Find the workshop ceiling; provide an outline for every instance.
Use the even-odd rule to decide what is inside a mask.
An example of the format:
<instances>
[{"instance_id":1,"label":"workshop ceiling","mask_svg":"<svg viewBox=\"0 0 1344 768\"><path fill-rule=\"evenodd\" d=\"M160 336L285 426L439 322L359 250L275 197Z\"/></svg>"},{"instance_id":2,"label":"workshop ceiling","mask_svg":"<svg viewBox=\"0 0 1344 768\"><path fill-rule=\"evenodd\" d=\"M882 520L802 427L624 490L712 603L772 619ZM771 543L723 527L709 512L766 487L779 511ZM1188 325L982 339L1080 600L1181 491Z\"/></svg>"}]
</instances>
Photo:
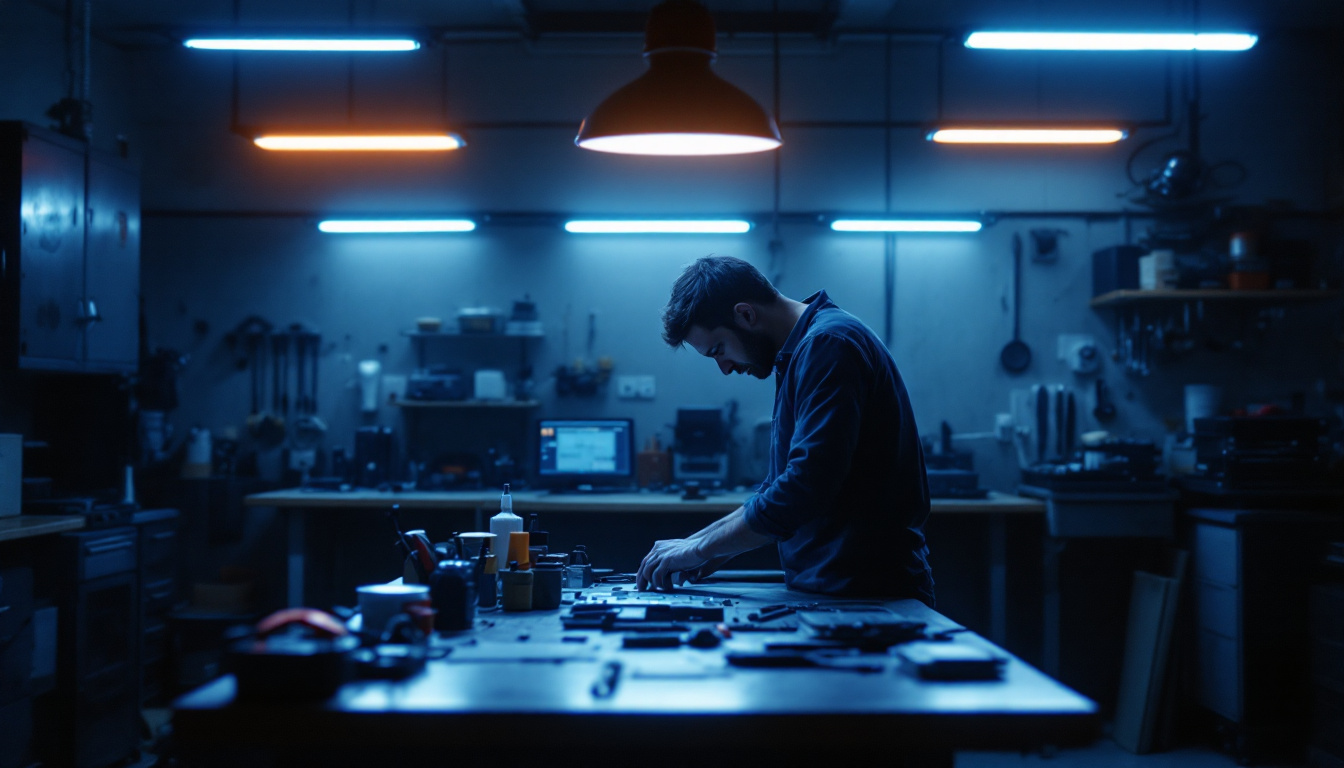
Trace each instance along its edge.
<instances>
[{"instance_id":1,"label":"workshop ceiling","mask_svg":"<svg viewBox=\"0 0 1344 768\"><path fill-rule=\"evenodd\" d=\"M497 35L543 36L594 34L642 34L647 13L655 0L335 0L93 0L94 29L100 38L122 46L172 45L183 32L223 31L237 25L255 29L425 29L444 36ZM1344 29L1344 4L1334 0L1297 0L1289 4L1272 0L1098 0L1084 4L1073 0L706 0L721 34L770 34L828 36L833 34L895 31L956 33L971 27L1093 26L1099 28L1144 25L1188 28L1197 10L1203 28L1240 28L1255 31ZM65 0L29 0L56 13L64 13Z\"/></svg>"}]
</instances>

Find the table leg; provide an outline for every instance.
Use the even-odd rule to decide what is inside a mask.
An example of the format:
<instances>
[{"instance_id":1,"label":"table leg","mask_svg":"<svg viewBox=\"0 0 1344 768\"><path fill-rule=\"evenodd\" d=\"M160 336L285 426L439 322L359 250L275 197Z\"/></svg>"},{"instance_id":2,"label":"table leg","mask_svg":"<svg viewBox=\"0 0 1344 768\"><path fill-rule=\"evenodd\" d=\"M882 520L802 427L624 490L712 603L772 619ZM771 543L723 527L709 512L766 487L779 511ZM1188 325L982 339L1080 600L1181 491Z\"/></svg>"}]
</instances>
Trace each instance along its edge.
<instances>
[{"instance_id":1,"label":"table leg","mask_svg":"<svg viewBox=\"0 0 1344 768\"><path fill-rule=\"evenodd\" d=\"M299 507L288 510L287 555L287 606L298 607L303 605L304 591L305 543L304 539L305 511Z\"/></svg>"},{"instance_id":2,"label":"table leg","mask_svg":"<svg viewBox=\"0 0 1344 768\"><path fill-rule=\"evenodd\" d=\"M1065 546L1065 540L1046 535L1044 542L1043 585L1044 602L1043 609L1043 646L1042 663L1043 671L1051 677L1058 679L1060 662L1060 615L1061 608L1059 563L1061 554Z\"/></svg>"},{"instance_id":3,"label":"table leg","mask_svg":"<svg viewBox=\"0 0 1344 768\"><path fill-rule=\"evenodd\" d=\"M1007 516L1003 513L990 514L989 544L990 564L989 582L990 600L990 639L997 645L1003 646L1006 642L1007 600L1006 571L1007 546L1006 541Z\"/></svg>"}]
</instances>

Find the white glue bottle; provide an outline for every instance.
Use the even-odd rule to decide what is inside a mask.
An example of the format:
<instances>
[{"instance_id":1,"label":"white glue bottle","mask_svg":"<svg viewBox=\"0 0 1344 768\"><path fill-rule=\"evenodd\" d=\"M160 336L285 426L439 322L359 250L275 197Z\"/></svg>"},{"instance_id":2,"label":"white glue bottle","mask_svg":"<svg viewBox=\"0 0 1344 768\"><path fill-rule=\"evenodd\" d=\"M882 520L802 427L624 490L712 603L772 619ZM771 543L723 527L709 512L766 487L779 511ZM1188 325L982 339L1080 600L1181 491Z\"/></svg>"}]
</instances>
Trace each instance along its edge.
<instances>
[{"instance_id":1,"label":"white glue bottle","mask_svg":"<svg viewBox=\"0 0 1344 768\"><path fill-rule=\"evenodd\" d=\"M505 484L500 503L501 511L490 519L490 532L495 534L497 564L499 573L503 573L507 571L508 544L511 532L522 531L523 525L522 518L513 513L509 484Z\"/></svg>"}]
</instances>

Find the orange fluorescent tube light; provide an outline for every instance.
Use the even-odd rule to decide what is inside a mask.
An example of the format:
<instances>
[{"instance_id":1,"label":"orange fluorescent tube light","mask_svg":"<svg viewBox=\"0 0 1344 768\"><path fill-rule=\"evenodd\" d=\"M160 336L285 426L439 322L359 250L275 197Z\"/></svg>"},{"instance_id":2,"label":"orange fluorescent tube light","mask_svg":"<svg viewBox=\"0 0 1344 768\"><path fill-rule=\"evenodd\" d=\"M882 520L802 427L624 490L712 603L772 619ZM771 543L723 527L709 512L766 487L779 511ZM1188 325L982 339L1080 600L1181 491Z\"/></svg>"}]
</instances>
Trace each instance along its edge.
<instances>
[{"instance_id":1,"label":"orange fluorescent tube light","mask_svg":"<svg viewBox=\"0 0 1344 768\"><path fill-rule=\"evenodd\" d=\"M465 142L457 135L448 133L432 134L406 134L334 135L330 134L290 135L265 135L254 138L254 143L263 149L275 151L443 151L454 150L465 146Z\"/></svg>"},{"instance_id":2,"label":"orange fluorescent tube light","mask_svg":"<svg viewBox=\"0 0 1344 768\"><path fill-rule=\"evenodd\" d=\"M1127 131L1119 129L1058 129L1036 128L946 128L935 130L928 134L928 140L940 143L981 144L1108 144L1117 142L1127 137Z\"/></svg>"}]
</instances>

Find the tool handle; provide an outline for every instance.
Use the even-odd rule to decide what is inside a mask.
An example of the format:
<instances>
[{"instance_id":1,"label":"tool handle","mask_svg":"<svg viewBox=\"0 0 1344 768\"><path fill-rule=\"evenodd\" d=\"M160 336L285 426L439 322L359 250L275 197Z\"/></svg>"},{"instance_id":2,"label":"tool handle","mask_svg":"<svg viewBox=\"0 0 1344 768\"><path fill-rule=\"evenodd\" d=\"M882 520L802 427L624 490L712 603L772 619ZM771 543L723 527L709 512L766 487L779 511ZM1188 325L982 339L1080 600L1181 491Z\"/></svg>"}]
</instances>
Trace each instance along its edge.
<instances>
[{"instance_id":1,"label":"tool handle","mask_svg":"<svg viewBox=\"0 0 1344 768\"><path fill-rule=\"evenodd\" d=\"M408 531L406 535L421 566L427 575L435 570L435 563L432 546L426 533L422 530L416 530Z\"/></svg>"}]
</instances>

